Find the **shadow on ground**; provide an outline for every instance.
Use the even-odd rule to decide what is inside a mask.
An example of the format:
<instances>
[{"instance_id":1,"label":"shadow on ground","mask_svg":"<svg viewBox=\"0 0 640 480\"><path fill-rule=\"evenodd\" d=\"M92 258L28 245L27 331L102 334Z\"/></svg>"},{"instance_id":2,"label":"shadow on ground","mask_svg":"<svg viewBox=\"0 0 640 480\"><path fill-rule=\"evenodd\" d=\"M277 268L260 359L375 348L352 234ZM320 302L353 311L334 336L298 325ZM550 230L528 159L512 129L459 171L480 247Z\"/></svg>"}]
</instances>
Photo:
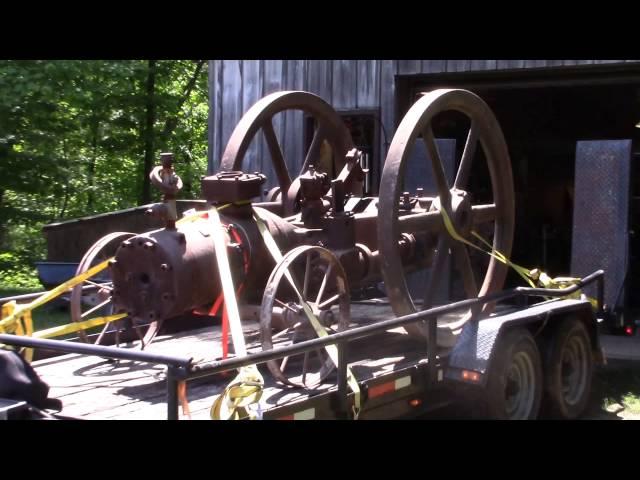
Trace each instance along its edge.
<instances>
[{"instance_id":1,"label":"shadow on ground","mask_svg":"<svg viewBox=\"0 0 640 480\"><path fill-rule=\"evenodd\" d=\"M586 419L602 419L609 420L640 419L640 362L634 361L610 360L607 365L597 368L594 374L592 389L592 399L588 410L584 417Z\"/></svg>"}]
</instances>

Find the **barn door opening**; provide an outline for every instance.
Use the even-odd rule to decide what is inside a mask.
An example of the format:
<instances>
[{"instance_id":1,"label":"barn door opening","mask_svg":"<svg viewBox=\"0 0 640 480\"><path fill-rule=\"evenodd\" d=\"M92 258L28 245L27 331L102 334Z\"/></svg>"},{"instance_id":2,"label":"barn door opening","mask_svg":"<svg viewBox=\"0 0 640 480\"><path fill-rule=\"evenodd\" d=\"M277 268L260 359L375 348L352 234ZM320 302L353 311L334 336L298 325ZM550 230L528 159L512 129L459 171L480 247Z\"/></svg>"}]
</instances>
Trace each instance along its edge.
<instances>
[{"instance_id":1,"label":"barn door opening","mask_svg":"<svg viewBox=\"0 0 640 480\"><path fill-rule=\"evenodd\" d=\"M439 78L435 75L411 79L404 90L399 90L399 119L421 93L438 88L464 88L472 91L485 100L494 112L502 128L509 150L514 178L516 210L516 228L512 258L519 264L543 269L553 276L571 275L572 243L576 241L573 234L576 167L576 146L578 142L600 140L628 140L631 158L637 158L640 142L640 90L640 73L631 71L616 76L586 71L580 73L549 70L545 72L493 73L481 75L462 74ZM640 194L640 180L635 171L633 159L630 171L632 192L614 191L609 195L603 185L594 194L604 202L629 202L629 231L618 233L630 236L628 261L625 266L611 267L626 271L615 272L616 277L625 278L628 291L640 285L640 267L635 267L640 250L633 234L640 225L634 199ZM460 140L465 131L465 126L456 124L455 117L442 122L438 136L457 139L457 159L465 142ZM472 179L481 186L490 184L486 172L472 171ZM507 287L521 285L521 279L512 271L507 282ZM639 302L628 296L627 303Z\"/></svg>"}]
</instances>

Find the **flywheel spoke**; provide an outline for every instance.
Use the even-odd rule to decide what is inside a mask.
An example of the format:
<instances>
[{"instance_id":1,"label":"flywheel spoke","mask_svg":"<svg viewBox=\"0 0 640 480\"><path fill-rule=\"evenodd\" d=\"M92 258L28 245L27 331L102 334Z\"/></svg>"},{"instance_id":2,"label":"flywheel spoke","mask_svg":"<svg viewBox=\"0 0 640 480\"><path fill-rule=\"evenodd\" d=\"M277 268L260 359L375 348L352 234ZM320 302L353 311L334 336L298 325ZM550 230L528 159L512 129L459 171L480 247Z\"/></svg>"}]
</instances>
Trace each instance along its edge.
<instances>
[{"instance_id":1,"label":"flywheel spoke","mask_svg":"<svg viewBox=\"0 0 640 480\"><path fill-rule=\"evenodd\" d=\"M432 168L438 192L442 205L449 205L450 191L443 165L437 146L431 126L428 126L423 133L423 141L424 141L431 160Z\"/></svg>"},{"instance_id":2,"label":"flywheel spoke","mask_svg":"<svg viewBox=\"0 0 640 480\"><path fill-rule=\"evenodd\" d=\"M473 224L477 225L490 222L496 220L497 209L495 204L483 204L481 205L473 205L472 210Z\"/></svg>"},{"instance_id":3,"label":"flywheel spoke","mask_svg":"<svg viewBox=\"0 0 640 480\"><path fill-rule=\"evenodd\" d=\"M478 138L477 128L473 120L467 137L467 138L464 150L462 155L460 164L454 183L454 188L460 189L462 190L466 188L477 146Z\"/></svg>"},{"instance_id":4,"label":"flywheel spoke","mask_svg":"<svg viewBox=\"0 0 640 480\"><path fill-rule=\"evenodd\" d=\"M281 187L281 191L285 191L289 188L291 181L289 174L286 168L286 164L283 153L275 132L272 121L267 121L263 126L263 132L269 151L277 178Z\"/></svg>"},{"instance_id":5,"label":"flywheel spoke","mask_svg":"<svg viewBox=\"0 0 640 480\"><path fill-rule=\"evenodd\" d=\"M323 125L320 125L315 131L313 138L305 159L301 172L301 175L305 171L314 160L318 159L320 154L320 150L322 143L327 137L327 132Z\"/></svg>"},{"instance_id":6,"label":"flywheel spoke","mask_svg":"<svg viewBox=\"0 0 640 480\"><path fill-rule=\"evenodd\" d=\"M468 251L466 246L460 242L456 242L452 245L452 249L456 265L461 274L466 294L468 298L476 297L478 294L478 290L474 272L473 271Z\"/></svg>"}]
</instances>

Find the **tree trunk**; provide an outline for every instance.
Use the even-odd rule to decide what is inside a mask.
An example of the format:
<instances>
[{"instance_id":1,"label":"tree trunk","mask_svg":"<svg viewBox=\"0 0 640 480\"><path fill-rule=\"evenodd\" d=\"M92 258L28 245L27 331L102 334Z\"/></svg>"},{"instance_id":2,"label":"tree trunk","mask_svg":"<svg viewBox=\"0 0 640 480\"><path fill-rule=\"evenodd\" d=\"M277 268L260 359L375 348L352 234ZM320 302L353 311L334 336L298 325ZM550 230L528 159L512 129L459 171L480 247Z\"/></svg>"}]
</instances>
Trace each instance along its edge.
<instances>
[{"instance_id":1,"label":"tree trunk","mask_svg":"<svg viewBox=\"0 0 640 480\"><path fill-rule=\"evenodd\" d=\"M205 64L205 60L201 60L196 63L197 64L191 77L183 90L183 94L178 103L173 115L167 118L164 127L160 136L162 142L166 144L169 137L176 127L178 123L179 115L180 111L184 104L189 98L194 88L196 87L198 78Z\"/></svg>"},{"instance_id":2,"label":"tree trunk","mask_svg":"<svg viewBox=\"0 0 640 480\"><path fill-rule=\"evenodd\" d=\"M64 217L68 203L70 195L69 188L69 184L65 182L64 187L64 194L63 203L59 214L56 218L61 220L65 218Z\"/></svg>"},{"instance_id":3,"label":"tree trunk","mask_svg":"<svg viewBox=\"0 0 640 480\"><path fill-rule=\"evenodd\" d=\"M152 168L154 157L154 126L156 114L155 107L155 100L154 96L155 92L156 60L148 60L148 71L146 85L146 107L144 137L144 156L141 203L142 205L150 203L151 199L150 184L149 175Z\"/></svg>"},{"instance_id":4,"label":"tree trunk","mask_svg":"<svg viewBox=\"0 0 640 480\"><path fill-rule=\"evenodd\" d=\"M1 214L0 219L0 249L4 249L5 228L5 220ZM2 213L3 203L3 199L5 190L1 188L0 189L0 214Z\"/></svg>"},{"instance_id":5,"label":"tree trunk","mask_svg":"<svg viewBox=\"0 0 640 480\"><path fill-rule=\"evenodd\" d=\"M69 180L63 184L64 192L63 203L59 213L54 219L63 219L65 214L69 199L70 194L69 191ZM67 162L67 139L63 137L62 141L63 157L63 163L66 164Z\"/></svg>"},{"instance_id":6,"label":"tree trunk","mask_svg":"<svg viewBox=\"0 0 640 480\"><path fill-rule=\"evenodd\" d=\"M93 192L95 172L97 157L97 147L99 123L95 117L92 122L92 157L88 166L87 183L88 187L87 206L87 212L93 213L95 196Z\"/></svg>"}]
</instances>

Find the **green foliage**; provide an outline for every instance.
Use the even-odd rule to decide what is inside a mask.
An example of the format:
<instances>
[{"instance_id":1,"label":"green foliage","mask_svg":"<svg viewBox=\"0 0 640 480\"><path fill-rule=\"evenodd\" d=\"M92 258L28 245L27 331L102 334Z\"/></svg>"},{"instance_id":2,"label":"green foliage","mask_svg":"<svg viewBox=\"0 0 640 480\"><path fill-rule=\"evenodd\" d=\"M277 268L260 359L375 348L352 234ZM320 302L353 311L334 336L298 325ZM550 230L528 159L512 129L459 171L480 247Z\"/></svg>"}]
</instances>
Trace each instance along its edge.
<instances>
[{"instance_id":1,"label":"green foliage","mask_svg":"<svg viewBox=\"0 0 640 480\"><path fill-rule=\"evenodd\" d=\"M37 278L36 272L34 268L30 268L23 262L19 256L9 252L0 253L0 289L16 289L20 290L25 289L39 289L41 286Z\"/></svg>"},{"instance_id":2,"label":"green foliage","mask_svg":"<svg viewBox=\"0 0 640 480\"><path fill-rule=\"evenodd\" d=\"M640 414L640 371L632 365L628 364L618 365L614 368L608 368L598 376L595 391L599 393L602 399L602 406L604 410L613 411L623 409L628 413L635 414Z\"/></svg>"},{"instance_id":3,"label":"green foliage","mask_svg":"<svg viewBox=\"0 0 640 480\"><path fill-rule=\"evenodd\" d=\"M199 178L206 170L208 93L206 63L202 61L172 60L156 61L155 88L150 97L146 89L150 61L138 60L116 61L0 61L0 254L11 254L15 265L0 264L1 281L24 282L23 275L33 273L33 262L47 257L40 227L49 222L138 206L144 184L145 122L150 105L154 110L152 155L156 163L161 151L174 151L177 170L186 184L181 198L197 198L199 194Z\"/></svg>"}]
</instances>

